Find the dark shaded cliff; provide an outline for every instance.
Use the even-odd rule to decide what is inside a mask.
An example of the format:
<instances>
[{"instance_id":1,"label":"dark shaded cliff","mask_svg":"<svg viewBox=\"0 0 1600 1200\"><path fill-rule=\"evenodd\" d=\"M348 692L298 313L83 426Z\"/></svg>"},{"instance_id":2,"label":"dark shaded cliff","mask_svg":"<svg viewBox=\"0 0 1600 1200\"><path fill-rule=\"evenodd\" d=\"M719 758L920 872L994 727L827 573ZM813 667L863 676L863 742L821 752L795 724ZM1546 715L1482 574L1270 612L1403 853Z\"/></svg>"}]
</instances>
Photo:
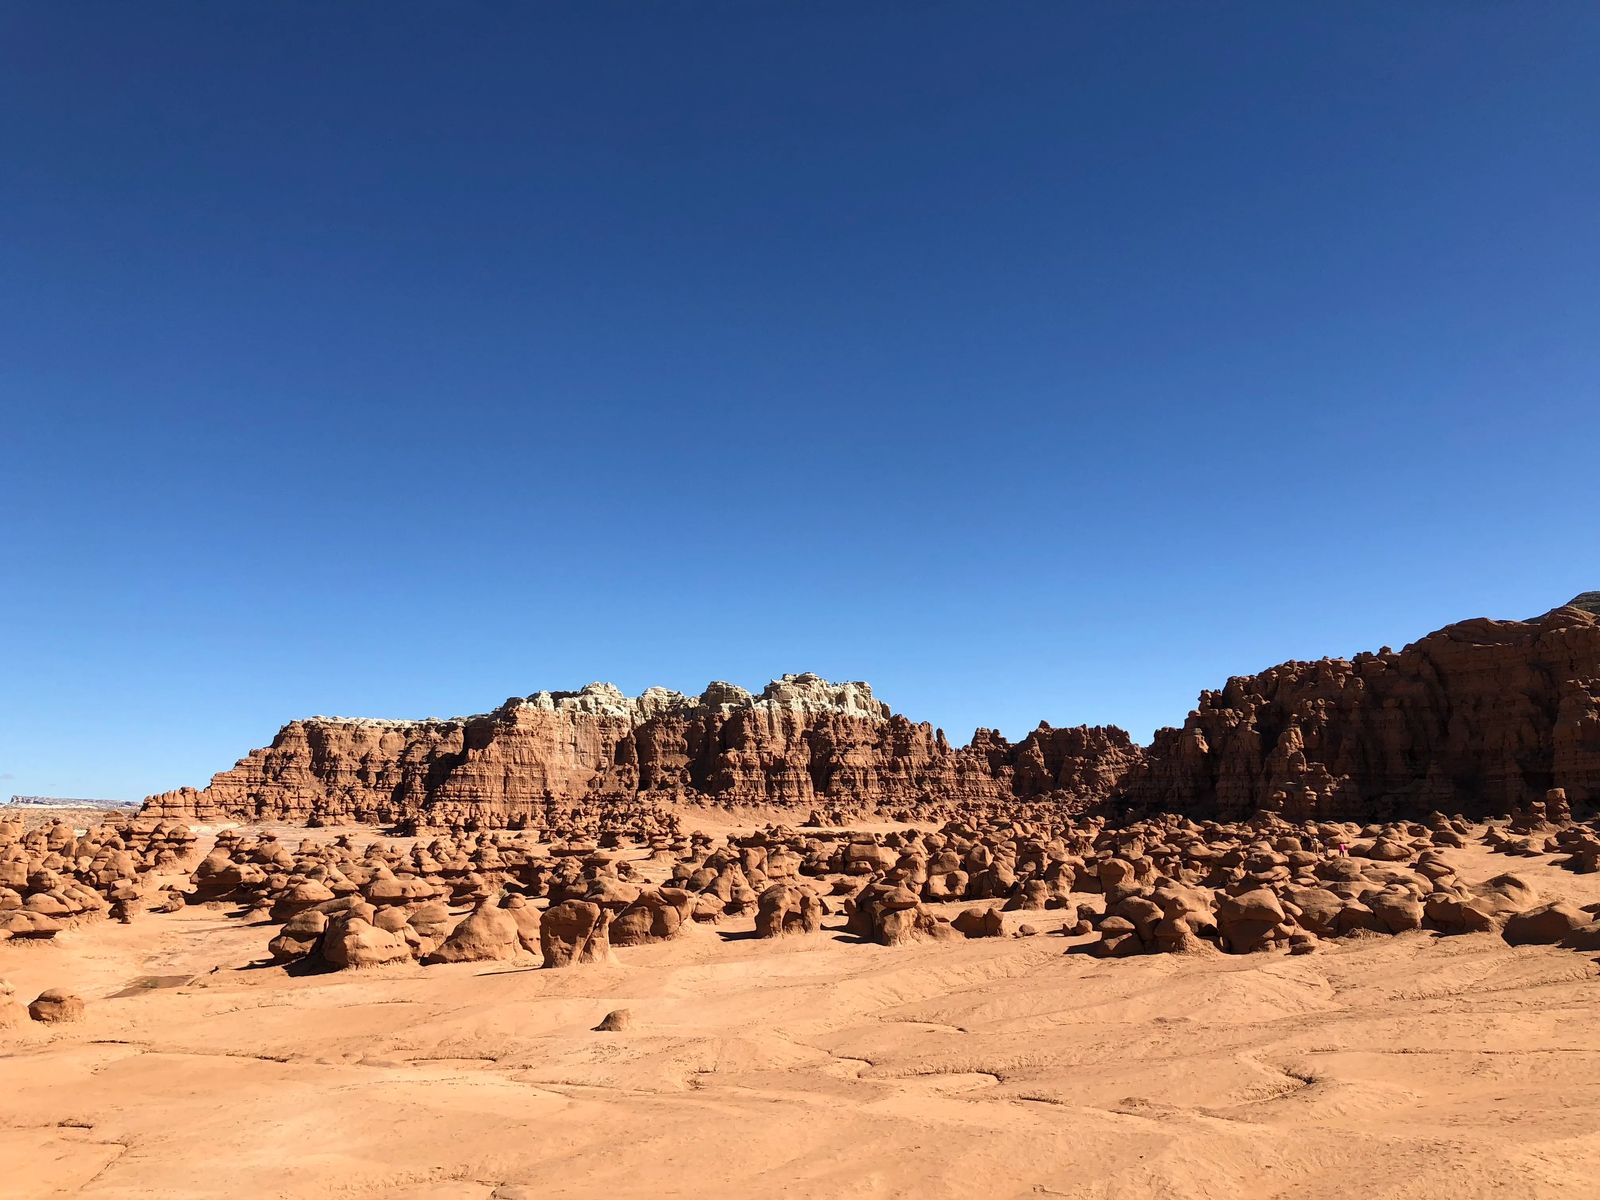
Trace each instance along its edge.
<instances>
[{"instance_id":1,"label":"dark shaded cliff","mask_svg":"<svg viewBox=\"0 0 1600 1200\"><path fill-rule=\"evenodd\" d=\"M1230 679L1222 690L1205 692L1182 728L1159 731L1140 766L1122 782L1123 797L1142 810L1173 810L1232 819L1264 809L1294 818L1371 819L1440 810L1475 815L1503 814L1560 786L1576 804L1600 801L1600 617L1575 602L1528 621L1469 620L1448 626L1399 651L1283 664L1257 675Z\"/></svg>"}]
</instances>

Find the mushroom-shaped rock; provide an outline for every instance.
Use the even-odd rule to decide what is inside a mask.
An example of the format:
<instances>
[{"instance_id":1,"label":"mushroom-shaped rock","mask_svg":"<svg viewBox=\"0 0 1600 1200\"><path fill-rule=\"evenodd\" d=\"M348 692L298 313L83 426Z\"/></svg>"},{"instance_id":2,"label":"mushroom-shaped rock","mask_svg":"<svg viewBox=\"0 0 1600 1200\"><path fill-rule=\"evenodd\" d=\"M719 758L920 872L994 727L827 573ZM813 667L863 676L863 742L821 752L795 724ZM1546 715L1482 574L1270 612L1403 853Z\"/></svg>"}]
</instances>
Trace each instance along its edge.
<instances>
[{"instance_id":1,"label":"mushroom-shaped rock","mask_svg":"<svg viewBox=\"0 0 1600 1200\"><path fill-rule=\"evenodd\" d=\"M1539 904L1539 894L1530 884L1516 874L1504 873L1484 882L1472 889L1484 909L1501 920L1513 913L1525 911Z\"/></svg>"},{"instance_id":2,"label":"mushroom-shaped rock","mask_svg":"<svg viewBox=\"0 0 1600 1200\"><path fill-rule=\"evenodd\" d=\"M375 906L419 904L432 899L438 894L438 889L423 880L413 876L380 875L369 882L363 891L367 901Z\"/></svg>"},{"instance_id":3,"label":"mushroom-shaped rock","mask_svg":"<svg viewBox=\"0 0 1600 1200\"><path fill-rule=\"evenodd\" d=\"M378 928L403 935L411 930L408 919L408 910L402 905L385 905L376 910L371 920L372 924Z\"/></svg>"},{"instance_id":4,"label":"mushroom-shaped rock","mask_svg":"<svg viewBox=\"0 0 1600 1200\"><path fill-rule=\"evenodd\" d=\"M789 933L814 933L820 930L825 908L823 901L809 887L781 883L770 886L760 894L756 919L756 935L761 938L770 938Z\"/></svg>"},{"instance_id":5,"label":"mushroom-shaped rock","mask_svg":"<svg viewBox=\"0 0 1600 1200\"><path fill-rule=\"evenodd\" d=\"M192 875L193 890L189 898L192 903L199 903L226 898L239 889L245 879L242 868L236 864L225 849L219 848L214 850L199 863Z\"/></svg>"},{"instance_id":6,"label":"mushroom-shaped rock","mask_svg":"<svg viewBox=\"0 0 1600 1200\"><path fill-rule=\"evenodd\" d=\"M1383 926L1378 916L1364 902L1354 899L1344 901L1335 923L1335 932L1340 936L1346 936L1362 931L1377 933L1383 931Z\"/></svg>"},{"instance_id":7,"label":"mushroom-shaped rock","mask_svg":"<svg viewBox=\"0 0 1600 1200\"><path fill-rule=\"evenodd\" d=\"M443 902L436 900L424 903L408 910L407 921L417 941L418 953L423 956L430 954L441 945L454 929L457 921Z\"/></svg>"},{"instance_id":8,"label":"mushroom-shaped rock","mask_svg":"<svg viewBox=\"0 0 1600 1200\"><path fill-rule=\"evenodd\" d=\"M1003 906L1006 911L1031 911L1044 910L1055 897L1053 889L1048 881L1038 878L1030 878L1021 882Z\"/></svg>"},{"instance_id":9,"label":"mushroom-shaped rock","mask_svg":"<svg viewBox=\"0 0 1600 1200\"><path fill-rule=\"evenodd\" d=\"M673 888L637 889L637 898L613 918L607 931L611 946L627 947L670 939L678 935L692 910L693 898L688 892Z\"/></svg>"},{"instance_id":10,"label":"mushroom-shaped rock","mask_svg":"<svg viewBox=\"0 0 1600 1200\"><path fill-rule=\"evenodd\" d=\"M1236 897L1218 892L1216 906L1218 931L1223 948L1235 953L1248 953L1265 949L1279 941L1287 940L1289 934L1288 919L1276 895L1269 890L1262 888L1248 891Z\"/></svg>"},{"instance_id":11,"label":"mushroom-shaped rock","mask_svg":"<svg viewBox=\"0 0 1600 1200\"><path fill-rule=\"evenodd\" d=\"M1312 953L1317 949L1317 938L1304 930L1299 930L1291 934L1288 942L1290 955L1304 955Z\"/></svg>"},{"instance_id":12,"label":"mushroom-shaped rock","mask_svg":"<svg viewBox=\"0 0 1600 1200\"><path fill-rule=\"evenodd\" d=\"M519 940L522 949L530 953L537 953L540 949L539 933L541 921L540 912L521 895L510 895L502 901L502 908L509 913L517 925Z\"/></svg>"},{"instance_id":13,"label":"mushroom-shaped rock","mask_svg":"<svg viewBox=\"0 0 1600 1200\"><path fill-rule=\"evenodd\" d=\"M964 910L951 921L951 926L967 938L998 937L1003 936L1004 928L1003 918L999 910L989 907L975 906Z\"/></svg>"},{"instance_id":14,"label":"mushroom-shaped rock","mask_svg":"<svg viewBox=\"0 0 1600 1200\"><path fill-rule=\"evenodd\" d=\"M446 939L429 957L430 962L448 963L509 960L517 957L522 947L519 927L512 914L492 901L485 900L460 922Z\"/></svg>"},{"instance_id":15,"label":"mushroom-shaped rock","mask_svg":"<svg viewBox=\"0 0 1600 1200\"><path fill-rule=\"evenodd\" d=\"M953 869L949 871L930 873L923 884L922 893L925 900L935 903L963 899L966 894L969 882L968 872L958 869Z\"/></svg>"},{"instance_id":16,"label":"mushroom-shaped rock","mask_svg":"<svg viewBox=\"0 0 1600 1200\"><path fill-rule=\"evenodd\" d=\"M858 875L870 875L876 872L891 869L897 862L899 856L891 849L868 842L850 844L845 852L844 868L845 874Z\"/></svg>"},{"instance_id":17,"label":"mushroom-shaped rock","mask_svg":"<svg viewBox=\"0 0 1600 1200\"><path fill-rule=\"evenodd\" d=\"M1424 917L1424 904L1408 891L1387 889L1366 895L1365 903L1384 931L1395 934L1422 929Z\"/></svg>"},{"instance_id":18,"label":"mushroom-shaped rock","mask_svg":"<svg viewBox=\"0 0 1600 1200\"><path fill-rule=\"evenodd\" d=\"M334 893L321 881L314 879L302 879L293 883L274 900L270 912L271 919L277 922L286 921L298 913L334 899Z\"/></svg>"},{"instance_id":19,"label":"mushroom-shaped rock","mask_svg":"<svg viewBox=\"0 0 1600 1200\"><path fill-rule=\"evenodd\" d=\"M909 939L923 937L948 938L961 936L949 924L921 907L915 894L904 886L885 882L867 884L850 903L847 931L884 945L896 945Z\"/></svg>"},{"instance_id":20,"label":"mushroom-shaped rock","mask_svg":"<svg viewBox=\"0 0 1600 1200\"><path fill-rule=\"evenodd\" d=\"M1203 935L1215 935L1215 917L1205 897L1193 890L1176 887L1165 887L1153 893L1149 899L1160 907L1161 916L1145 940L1152 943L1155 950L1165 953L1194 954L1216 949Z\"/></svg>"},{"instance_id":21,"label":"mushroom-shaped rock","mask_svg":"<svg viewBox=\"0 0 1600 1200\"><path fill-rule=\"evenodd\" d=\"M881 914L878 939L883 945L893 946L909 940L921 938L948 939L962 937L948 922L917 905L912 908L890 910Z\"/></svg>"},{"instance_id":22,"label":"mushroom-shaped rock","mask_svg":"<svg viewBox=\"0 0 1600 1200\"><path fill-rule=\"evenodd\" d=\"M544 913L540 928L540 940L545 968L567 967L582 963L607 961L610 957L610 947L608 938L609 912L600 905L580 900L569 900L552 907Z\"/></svg>"},{"instance_id":23,"label":"mushroom-shaped rock","mask_svg":"<svg viewBox=\"0 0 1600 1200\"><path fill-rule=\"evenodd\" d=\"M1363 857L1377 861L1392 862L1403 862L1409 860L1414 852L1411 848L1391 838L1384 837L1378 839L1371 847L1366 849Z\"/></svg>"},{"instance_id":24,"label":"mushroom-shaped rock","mask_svg":"<svg viewBox=\"0 0 1600 1200\"><path fill-rule=\"evenodd\" d=\"M1134 923L1122 917L1108 916L1099 924L1100 941L1090 944L1090 951L1096 958L1121 958L1145 953L1147 947L1139 937Z\"/></svg>"},{"instance_id":25,"label":"mushroom-shaped rock","mask_svg":"<svg viewBox=\"0 0 1600 1200\"><path fill-rule=\"evenodd\" d=\"M1445 934L1457 934L1495 931L1500 924L1483 902L1474 896L1458 894L1454 892L1436 892L1424 899L1425 922L1431 927Z\"/></svg>"},{"instance_id":26,"label":"mushroom-shaped rock","mask_svg":"<svg viewBox=\"0 0 1600 1200\"><path fill-rule=\"evenodd\" d=\"M379 928L363 917L348 911L331 919L322 939L322 957L336 969L372 967L409 959L411 955L407 941L399 934Z\"/></svg>"},{"instance_id":27,"label":"mushroom-shaped rock","mask_svg":"<svg viewBox=\"0 0 1600 1200\"><path fill-rule=\"evenodd\" d=\"M1120 917L1130 922L1143 943L1148 946L1153 942L1155 928L1164 915L1161 906L1146 896L1134 894L1124 896L1107 907L1107 915Z\"/></svg>"},{"instance_id":28,"label":"mushroom-shaped rock","mask_svg":"<svg viewBox=\"0 0 1600 1200\"><path fill-rule=\"evenodd\" d=\"M613 878L603 878L596 881L582 898L609 911L614 918L639 900L642 889L636 885L623 882Z\"/></svg>"},{"instance_id":29,"label":"mushroom-shaped rock","mask_svg":"<svg viewBox=\"0 0 1600 1200\"><path fill-rule=\"evenodd\" d=\"M326 929L328 922L327 915L318 909L307 909L294 914L286 923L277 935L269 943L268 950L273 962L289 962L303 958L313 950Z\"/></svg>"},{"instance_id":30,"label":"mushroom-shaped rock","mask_svg":"<svg viewBox=\"0 0 1600 1200\"><path fill-rule=\"evenodd\" d=\"M0 913L0 935L18 938L43 940L55 937L65 926L61 920L26 908L19 908Z\"/></svg>"},{"instance_id":31,"label":"mushroom-shaped rock","mask_svg":"<svg viewBox=\"0 0 1600 1200\"><path fill-rule=\"evenodd\" d=\"M1321 937L1332 937L1337 935L1339 916L1347 901L1326 887L1293 887L1285 890L1282 899L1300 927L1308 933Z\"/></svg>"},{"instance_id":32,"label":"mushroom-shaped rock","mask_svg":"<svg viewBox=\"0 0 1600 1200\"><path fill-rule=\"evenodd\" d=\"M717 923L725 916L724 901L710 892L695 896L691 914L694 921L702 923Z\"/></svg>"},{"instance_id":33,"label":"mushroom-shaped rock","mask_svg":"<svg viewBox=\"0 0 1600 1200\"><path fill-rule=\"evenodd\" d=\"M27 897L23 905L26 910L48 917L59 919L71 918L76 910L56 891L37 892Z\"/></svg>"}]
</instances>

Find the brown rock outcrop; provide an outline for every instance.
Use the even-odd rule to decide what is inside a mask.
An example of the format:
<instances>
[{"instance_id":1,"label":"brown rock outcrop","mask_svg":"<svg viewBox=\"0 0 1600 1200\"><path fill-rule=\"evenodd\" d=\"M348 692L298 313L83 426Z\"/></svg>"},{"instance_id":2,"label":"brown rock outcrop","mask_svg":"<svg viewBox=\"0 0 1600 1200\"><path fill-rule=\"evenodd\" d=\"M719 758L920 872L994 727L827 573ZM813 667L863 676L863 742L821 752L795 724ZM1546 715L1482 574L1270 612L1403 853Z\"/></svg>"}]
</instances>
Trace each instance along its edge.
<instances>
[{"instance_id":1,"label":"brown rock outcrop","mask_svg":"<svg viewBox=\"0 0 1600 1200\"><path fill-rule=\"evenodd\" d=\"M76 995L60 989L48 989L37 997L28 1007L29 1016L35 1021L43 1023L60 1023L83 1020L85 1009L84 1001Z\"/></svg>"},{"instance_id":2,"label":"brown rock outcrop","mask_svg":"<svg viewBox=\"0 0 1600 1200\"><path fill-rule=\"evenodd\" d=\"M189 821L262 820L525 828L539 832L670 832L667 802L685 800L731 805L776 805L800 808L915 808L929 803L992 804L1046 796L1090 802L1102 798L1142 755L1123 730L1111 728L1036 729L1014 747L992 731L980 730L969 748L952 748L941 731L894 714L862 683L831 684L812 674L774 680L758 697L730 684L714 683L697 699L654 688L633 699L607 684L592 684L576 693L538 693L477 717L409 722L317 717L290 722L267 748L253 752L202 791L186 788L150 797L145 812Z\"/></svg>"},{"instance_id":3,"label":"brown rock outcrop","mask_svg":"<svg viewBox=\"0 0 1600 1200\"><path fill-rule=\"evenodd\" d=\"M1222 690L1205 692L1181 729L1164 729L1122 785L1128 799L1144 811L1168 810L1235 820L1264 809L1292 819L1374 820L1438 810L1478 815L1510 813L1561 787L1574 804L1600 802L1600 618L1578 603L1527 621L1469 620L1443 628L1400 651L1282 664L1256 676L1235 677Z\"/></svg>"},{"instance_id":4,"label":"brown rock outcrop","mask_svg":"<svg viewBox=\"0 0 1600 1200\"><path fill-rule=\"evenodd\" d=\"M821 898L807 886L776 883L761 892L756 920L756 936L762 938L771 938L790 933L815 933L821 929L825 906Z\"/></svg>"},{"instance_id":5,"label":"brown rock outcrop","mask_svg":"<svg viewBox=\"0 0 1600 1200\"><path fill-rule=\"evenodd\" d=\"M507 960L516 958L524 947L523 934L511 911L490 900L485 900L458 924L446 939L430 956L430 962L450 963Z\"/></svg>"},{"instance_id":6,"label":"brown rock outcrop","mask_svg":"<svg viewBox=\"0 0 1600 1200\"><path fill-rule=\"evenodd\" d=\"M1600 803L1600 604L1582 598L1530 621L1468 620L1430 634L1402 650L1281 665L1204 693L1182 728L1161 730L1145 751L1117 727L1037 728L1016 744L985 728L964 748L952 747L941 731L894 714L862 683L831 684L813 675L784 676L757 695L717 682L696 699L656 688L630 699L609 684L513 699L483 717L406 722L316 718L296 721L201 791L188 788L149 798L146 814L177 819L387 823L410 827L517 828L551 839L626 834L647 838L676 832L674 802L775 806L840 815L875 810L915 817L1039 820L1054 812L1078 815L1097 807L1134 814L1167 811L1234 821L1265 810L1292 820L1373 821L1442 811L1484 816L1521 811L1556 788L1580 807Z\"/></svg>"},{"instance_id":7,"label":"brown rock outcrop","mask_svg":"<svg viewBox=\"0 0 1600 1200\"><path fill-rule=\"evenodd\" d=\"M608 933L610 912L600 905L579 900L568 900L549 909L544 915L539 932L545 968L562 968L584 963L609 961L611 954Z\"/></svg>"}]
</instances>

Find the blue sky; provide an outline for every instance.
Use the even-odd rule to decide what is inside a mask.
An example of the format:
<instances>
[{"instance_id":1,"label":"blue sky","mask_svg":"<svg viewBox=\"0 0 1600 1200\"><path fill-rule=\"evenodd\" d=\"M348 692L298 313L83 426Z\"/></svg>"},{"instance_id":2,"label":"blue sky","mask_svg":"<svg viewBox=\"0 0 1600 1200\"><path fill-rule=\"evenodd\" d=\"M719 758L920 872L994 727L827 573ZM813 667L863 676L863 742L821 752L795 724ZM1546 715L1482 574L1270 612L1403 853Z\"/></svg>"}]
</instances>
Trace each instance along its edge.
<instances>
[{"instance_id":1,"label":"blue sky","mask_svg":"<svg viewBox=\"0 0 1600 1200\"><path fill-rule=\"evenodd\" d=\"M896 708L965 740L976 727L1119 722L1140 737L1184 717L1200 689L1279 661L1399 645L1457 617L1535 614L1600 583L1595 481L1600 439L1600 77L1592 70L1600 13L1593 4L902 4L265 5L17 4L0 15L0 792L132 797L209 778L298 714L448 715L594 679L695 690L714 677L754 687L787 670L869 680Z\"/></svg>"}]
</instances>

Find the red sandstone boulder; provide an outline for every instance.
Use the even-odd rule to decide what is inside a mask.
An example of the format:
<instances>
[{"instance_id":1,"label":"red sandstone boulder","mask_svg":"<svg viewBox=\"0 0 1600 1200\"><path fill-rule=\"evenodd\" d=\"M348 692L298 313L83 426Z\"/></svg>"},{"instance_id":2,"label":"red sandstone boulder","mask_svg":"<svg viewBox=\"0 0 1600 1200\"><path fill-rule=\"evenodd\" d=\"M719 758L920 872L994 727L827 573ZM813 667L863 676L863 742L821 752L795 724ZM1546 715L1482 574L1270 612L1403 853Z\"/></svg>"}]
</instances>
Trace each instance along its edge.
<instances>
[{"instance_id":1,"label":"red sandstone boulder","mask_svg":"<svg viewBox=\"0 0 1600 1200\"><path fill-rule=\"evenodd\" d=\"M411 959L411 953L406 940L397 933L375 927L367 917L346 911L331 918L320 943L322 958L335 969L368 968Z\"/></svg>"},{"instance_id":2,"label":"red sandstone boulder","mask_svg":"<svg viewBox=\"0 0 1600 1200\"><path fill-rule=\"evenodd\" d=\"M28 1007L28 1014L35 1021L43 1023L60 1023L80 1021L84 1018L85 1006L83 1000L75 995L60 989L49 989L39 995Z\"/></svg>"},{"instance_id":3,"label":"red sandstone boulder","mask_svg":"<svg viewBox=\"0 0 1600 1200\"><path fill-rule=\"evenodd\" d=\"M1004 933L1004 922L1000 910L993 908L976 906L964 910L951 920L951 926L965 937L970 938L1001 937Z\"/></svg>"},{"instance_id":4,"label":"red sandstone boulder","mask_svg":"<svg viewBox=\"0 0 1600 1200\"><path fill-rule=\"evenodd\" d=\"M1270 948L1287 940L1291 930L1290 920L1275 895L1266 889L1256 889L1237 896L1218 893L1216 899L1217 926L1222 947L1232 953L1249 953Z\"/></svg>"},{"instance_id":5,"label":"red sandstone boulder","mask_svg":"<svg viewBox=\"0 0 1600 1200\"><path fill-rule=\"evenodd\" d=\"M545 968L566 967L586 963L609 961L611 956L608 935L610 913L598 904L577 900L569 900L546 910L541 923L540 938Z\"/></svg>"},{"instance_id":6,"label":"red sandstone boulder","mask_svg":"<svg viewBox=\"0 0 1600 1200\"><path fill-rule=\"evenodd\" d=\"M1502 931L1503 938L1509 945L1559 945L1580 931L1586 930L1594 924L1594 918L1572 904L1554 901L1508 917Z\"/></svg>"},{"instance_id":7,"label":"red sandstone boulder","mask_svg":"<svg viewBox=\"0 0 1600 1200\"><path fill-rule=\"evenodd\" d=\"M484 900L458 924L446 939L428 957L429 962L449 963L510 960L518 956L523 946L522 932L512 913L491 900Z\"/></svg>"},{"instance_id":8,"label":"red sandstone boulder","mask_svg":"<svg viewBox=\"0 0 1600 1200\"><path fill-rule=\"evenodd\" d=\"M821 898L808 888L796 885L776 884L763 891L760 897L756 919L756 933L759 938L770 938L791 933L815 933L821 929L825 907Z\"/></svg>"}]
</instances>

